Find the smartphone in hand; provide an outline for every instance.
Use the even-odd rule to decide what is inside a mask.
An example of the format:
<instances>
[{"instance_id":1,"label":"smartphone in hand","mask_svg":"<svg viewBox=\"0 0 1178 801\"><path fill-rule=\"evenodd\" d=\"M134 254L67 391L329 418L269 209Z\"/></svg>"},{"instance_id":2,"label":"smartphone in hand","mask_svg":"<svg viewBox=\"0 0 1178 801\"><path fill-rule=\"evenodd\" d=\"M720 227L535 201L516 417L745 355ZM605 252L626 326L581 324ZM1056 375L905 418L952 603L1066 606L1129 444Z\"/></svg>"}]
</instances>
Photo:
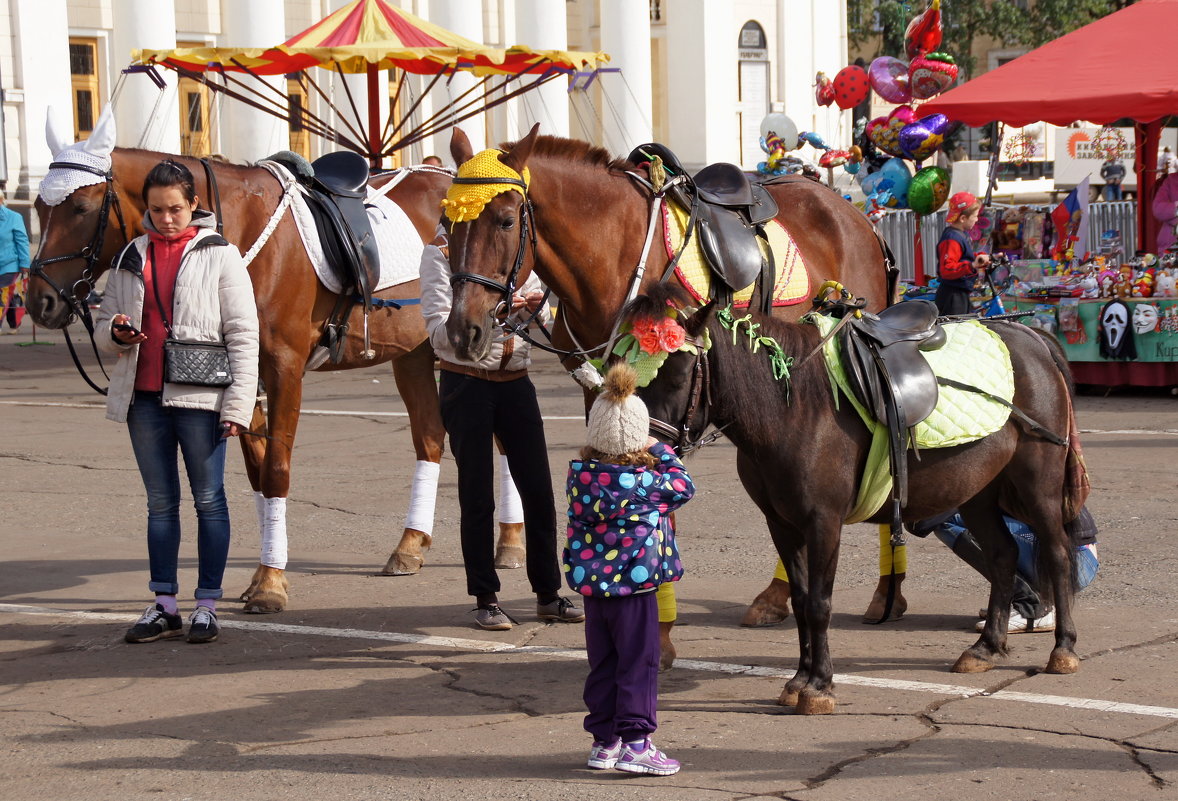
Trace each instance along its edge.
<instances>
[{"instance_id":1,"label":"smartphone in hand","mask_svg":"<svg viewBox=\"0 0 1178 801\"><path fill-rule=\"evenodd\" d=\"M115 323L111 325L114 330L129 334L133 337L140 335L141 332L132 325L123 323Z\"/></svg>"}]
</instances>

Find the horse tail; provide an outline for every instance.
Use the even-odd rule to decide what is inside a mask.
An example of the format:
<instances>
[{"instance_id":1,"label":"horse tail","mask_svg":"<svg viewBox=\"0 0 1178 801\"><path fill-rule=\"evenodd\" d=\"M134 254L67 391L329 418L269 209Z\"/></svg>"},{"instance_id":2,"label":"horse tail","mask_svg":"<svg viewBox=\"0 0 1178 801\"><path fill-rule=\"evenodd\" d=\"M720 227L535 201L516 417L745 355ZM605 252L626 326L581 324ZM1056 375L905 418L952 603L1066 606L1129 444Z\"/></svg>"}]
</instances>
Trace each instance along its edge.
<instances>
[{"instance_id":1,"label":"horse tail","mask_svg":"<svg viewBox=\"0 0 1178 801\"><path fill-rule=\"evenodd\" d=\"M1038 329L1030 329L1040 336L1064 380L1066 387L1065 399L1067 407L1068 429L1067 433L1068 449L1065 473L1063 500L1063 521L1070 523L1078 518L1090 491L1090 483L1082 450L1078 425L1076 419L1073 401L1075 393L1075 384L1073 375L1062 347L1054 336Z\"/></svg>"}]
</instances>

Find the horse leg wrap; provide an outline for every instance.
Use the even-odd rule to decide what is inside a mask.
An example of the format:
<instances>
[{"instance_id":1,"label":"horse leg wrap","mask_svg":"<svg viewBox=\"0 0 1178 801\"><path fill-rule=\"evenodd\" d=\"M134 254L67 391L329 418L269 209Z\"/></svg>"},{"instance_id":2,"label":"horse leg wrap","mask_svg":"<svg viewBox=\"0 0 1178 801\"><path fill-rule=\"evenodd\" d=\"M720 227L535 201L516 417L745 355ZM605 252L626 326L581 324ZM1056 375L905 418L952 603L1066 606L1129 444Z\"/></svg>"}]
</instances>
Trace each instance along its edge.
<instances>
[{"instance_id":1,"label":"horse leg wrap","mask_svg":"<svg viewBox=\"0 0 1178 801\"><path fill-rule=\"evenodd\" d=\"M414 476L412 480L408 511L404 527L432 535L434 520L437 487L440 471L440 464L422 460L415 462Z\"/></svg>"},{"instance_id":2,"label":"horse leg wrap","mask_svg":"<svg viewBox=\"0 0 1178 801\"><path fill-rule=\"evenodd\" d=\"M500 465L500 472L498 514L498 522L503 523L520 523L524 522L522 502L512 477L507 457L501 453L499 457Z\"/></svg>"},{"instance_id":3,"label":"horse leg wrap","mask_svg":"<svg viewBox=\"0 0 1178 801\"><path fill-rule=\"evenodd\" d=\"M260 564L278 569L285 569L288 556L288 544L286 522L286 498L264 498L260 492L255 492L255 503L258 514L261 533L261 545Z\"/></svg>"}]
</instances>

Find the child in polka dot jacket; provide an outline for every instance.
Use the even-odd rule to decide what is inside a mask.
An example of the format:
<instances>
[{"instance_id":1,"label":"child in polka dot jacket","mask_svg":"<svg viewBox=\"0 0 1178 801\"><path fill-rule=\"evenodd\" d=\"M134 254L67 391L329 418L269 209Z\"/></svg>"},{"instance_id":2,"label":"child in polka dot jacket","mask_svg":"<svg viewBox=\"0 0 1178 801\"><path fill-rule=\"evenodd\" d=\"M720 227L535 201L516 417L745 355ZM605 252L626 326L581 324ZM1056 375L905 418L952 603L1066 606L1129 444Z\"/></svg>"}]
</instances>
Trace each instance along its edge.
<instances>
[{"instance_id":1,"label":"child in polka dot jacket","mask_svg":"<svg viewBox=\"0 0 1178 801\"><path fill-rule=\"evenodd\" d=\"M661 583L678 580L683 571L668 515L693 497L695 485L672 448L649 437L649 415L642 400L633 395L637 376L628 364L619 364L610 369L602 392L589 413L588 446L570 464L567 487L569 506L568 542L563 557L566 580L585 599L585 636L590 669L583 694L588 711L583 727L595 738L587 766L655 775L672 775L681 767L652 744L649 737L656 728L659 655L658 614L655 591Z\"/></svg>"}]
</instances>

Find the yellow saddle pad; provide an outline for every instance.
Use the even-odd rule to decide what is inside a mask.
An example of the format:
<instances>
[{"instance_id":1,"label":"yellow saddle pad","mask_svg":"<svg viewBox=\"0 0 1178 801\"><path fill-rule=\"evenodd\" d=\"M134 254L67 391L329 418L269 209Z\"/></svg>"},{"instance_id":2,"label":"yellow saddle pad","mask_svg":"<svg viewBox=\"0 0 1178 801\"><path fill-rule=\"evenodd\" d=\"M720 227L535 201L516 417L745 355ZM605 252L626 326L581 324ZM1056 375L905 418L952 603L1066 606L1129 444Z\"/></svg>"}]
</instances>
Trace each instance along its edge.
<instances>
[{"instance_id":1,"label":"yellow saddle pad","mask_svg":"<svg viewBox=\"0 0 1178 801\"><path fill-rule=\"evenodd\" d=\"M810 300L810 281L805 262L796 244L786 229L775 219L768 222L765 227L776 266L776 276L773 306L787 306ZM697 237L693 235L676 268L676 273L681 282L698 302L705 303L711 298L712 273L699 245ZM672 258L682 245L689 213L675 204L668 203L663 205L664 223L664 242L668 257ZM753 291L751 285L735 293L734 306L739 308L748 307ZM765 246L762 240L760 246L763 254Z\"/></svg>"},{"instance_id":2,"label":"yellow saddle pad","mask_svg":"<svg viewBox=\"0 0 1178 801\"><path fill-rule=\"evenodd\" d=\"M1009 352L1005 343L996 333L976 320L945 325L947 340L942 348L924 353L936 375L976 387L1008 402L1013 401L1014 379ZM927 449L957 446L980 439L999 430L1009 418L1009 408L980 394L940 385L937 404L931 415L913 428L916 447ZM891 493L892 481L889 470L887 425L879 423L857 402L848 384L841 359L836 336L824 343L824 360L837 404L844 397L852 404L873 435L856 505L846 522L859 522L870 517L883 506ZM810 314L802 319L817 326L824 336L838 323L826 315Z\"/></svg>"}]
</instances>

